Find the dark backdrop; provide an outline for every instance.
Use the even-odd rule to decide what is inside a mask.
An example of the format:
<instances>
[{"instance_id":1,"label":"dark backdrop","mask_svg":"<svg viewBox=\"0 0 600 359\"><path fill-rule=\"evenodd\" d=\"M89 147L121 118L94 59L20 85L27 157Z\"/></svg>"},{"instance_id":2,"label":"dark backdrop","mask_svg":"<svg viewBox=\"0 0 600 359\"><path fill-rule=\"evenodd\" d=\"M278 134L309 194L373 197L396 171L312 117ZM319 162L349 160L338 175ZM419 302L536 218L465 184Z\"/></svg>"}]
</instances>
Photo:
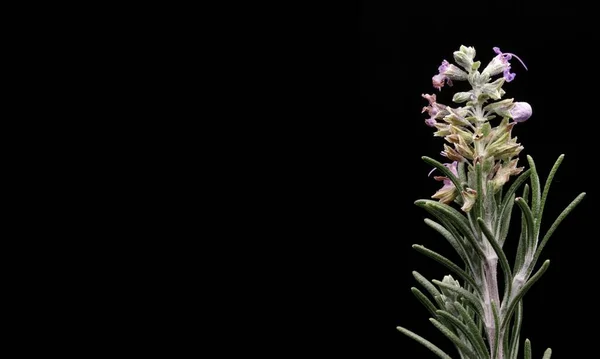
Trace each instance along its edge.
<instances>
[{"instance_id":1,"label":"dark backdrop","mask_svg":"<svg viewBox=\"0 0 600 359\"><path fill-rule=\"evenodd\" d=\"M522 337L532 339L535 357L539 357L547 347L553 347L554 357L573 358L592 350L595 338L593 326L588 329L585 323L598 320L598 313L591 310L596 297L588 291L595 288L595 266L598 260L594 250L598 238L592 227L596 211L592 206L596 199L595 151L598 129L598 59L592 52L598 42L594 23L577 16L572 11L555 7L550 15L520 16L521 7L500 2L497 8L459 14L458 9L447 6L443 9L429 3L417 4L408 15L400 2L364 2L360 12L360 100L355 118L347 123L351 157L347 172L349 186L342 181L339 187L347 191L343 197L352 214L340 223L349 240L343 245L356 249L351 253L353 294L361 300L345 315L361 324L361 341L368 342L372 358L435 358L431 352L394 330L398 324L419 333L455 356L452 346L428 321L429 314L412 295L409 287L417 285L410 273L415 269L429 279L441 279L447 272L443 267L412 250L411 244L418 243L454 258L451 248L443 239L423 223L427 213L413 204L416 199L429 198L441 185L427 176L430 168L419 159L423 154L438 159L444 140L432 137L432 130L424 124L425 115L420 110L426 103L420 94L437 92L440 102L451 103L447 86L439 94L431 85L431 79L443 59L452 60L452 53L461 45L474 46L483 68L494 55L492 46L516 54L528 65L528 72L513 58L512 65L516 80L504 86L507 98L529 102L533 108L533 116L512 131L525 148L520 156L520 165L526 165L525 155L533 155L543 181L558 156L563 152L566 156L549 194L542 230L547 229L557 215L581 192L587 192L586 200L561 224L540 259L551 259L550 269L525 297ZM515 235L507 239L508 256L514 256ZM518 226L519 218L514 215L513 224Z\"/></svg>"}]
</instances>

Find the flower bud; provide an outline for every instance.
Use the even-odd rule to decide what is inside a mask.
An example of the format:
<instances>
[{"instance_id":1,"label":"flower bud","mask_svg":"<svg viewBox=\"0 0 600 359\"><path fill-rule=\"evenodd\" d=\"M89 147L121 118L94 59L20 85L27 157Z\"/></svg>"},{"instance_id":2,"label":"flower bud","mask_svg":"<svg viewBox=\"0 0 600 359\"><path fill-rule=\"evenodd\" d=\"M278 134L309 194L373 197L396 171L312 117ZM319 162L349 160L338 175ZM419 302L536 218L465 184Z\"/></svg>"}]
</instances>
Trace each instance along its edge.
<instances>
[{"instance_id":1,"label":"flower bud","mask_svg":"<svg viewBox=\"0 0 600 359\"><path fill-rule=\"evenodd\" d=\"M443 74L445 75L452 80L459 80L463 81L468 79L468 74L456 66L452 64L448 64L446 68L444 69Z\"/></svg>"},{"instance_id":2,"label":"flower bud","mask_svg":"<svg viewBox=\"0 0 600 359\"><path fill-rule=\"evenodd\" d=\"M462 194L465 201L462 207L460 208L465 212L469 212L472 208L476 201L477 195L477 191L470 188L466 188L466 190L462 190Z\"/></svg>"},{"instance_id":3,"label":"flower bud","mask_svg":"<svg viewBox=\"0 0 600 359\"><path fill-rule=\"evenodd\" d=\"M450 126L449 124L441 123L435 123L434 126L439 130L435 132L434 133L434 137L443 137L451 134L450 130Z\"/></svg>"},{"instance_id":4,"label":"flower bud","mask_svg":"<svg viewBox=\"0 0 600 359\"><path fill-rule=\"evenodd\" d=\"M510 116L508 111L513 107L513 99L507 99L489 104L482 109L485 111L487 111L491 113L495 113L499 115L504 117L508 117Z\"/></svg>"},{"instance_id":5,"label":"flower bud","mask_svg":"<svg viewBox=\"0 0 600 359\"><path fill-rule=\"evenodd\" d=\"M468 101L474 95L470 92L458 92L453 96L452 101L456 103L462 103Z\"/></svg>"},{"instance_id":6,"label":"flower bud","mask_svg":"<svg viewBox=\"0 0 600 359\"><path fill-rule=\"evenodd\" d=\"M442 286L440 286L440 291L443 296L443 297L444 302L455 302L453 301L457 299L457 293L454 291ZM455 287L460 288L460 283L454 279L451 275L445 275L441 282L452 287Z\"/></svg>"},{"instance_id":7,"label":"flower bud","mask_svg":"<svg viewBox=\"0 0 600 359\"><path fill-rule=\"evenodd\" d=\"M445 185L433 195L430 198L437 199L442 203L446 204L450 204L456 197L457 196L457 192L456 187L453 186L455 185L449 185L447 186Z\"/></svg>"},{"instance_id":8,"label":"flower bud","mask_svg":"<svg viewBox=\"0 0 600 359\"><path fill-rule=\"evenodd\" d=\"M518 175L523 171L523 167L516 167L518 159L514 159L509 162L499 166L496 172L494 177L491 182L495 191L499 190L503 185L509 181L511 175Z\"/></svg>"},{"instance_id":9,"label":"flower bud","mask_svg":"<svg viewBox=\"0 0 600 359\"><path fill-rule=\"evenodd\" d=\"M491 77L498 74L503 73L503 71L509 67L509 65L499 56L495 56L492 60L486 67L482 72L482 74L485 74Z\"/></svg>"},{"instance_id":10,"label":"flower bud","mask_svg":"<svg viewBox=\"0 0 600 359\"><path fill-rule=\"evenodd\" d=\"M451 125L450 128L450 132L453 134L460 136L466 143L467 144L471 144L473 141L473 133L469 131L457 126Z\"/></svg>"},{"instance_id":11,"label":"flower bud","mask_svg":"<svg viewBox=\"0 0 600 359\"><path fill-rule=\"evenodd\" d=\"M453 161L464 162L465 158L458 152L453 148L449 146L446 144L444 144L444 151L441 152L441 155Z\"/></svg>"},{"instance_id":12,"label":"flower bud","mask_svg":"<svg viewBox=\"0 0 600 359\"><path fill-rule=\"evenodd\" d=\"M466 54L465 53L460 51L457 51L453 53L453 54L455 61L461 66L469 72L472 68L473 64L472 57L471 58Z\"/></svg>"},{"instance_id":13,"label":"flower bud","mask_svg":"<svg viewBox=\"0 0 600 359\"><path fill-rule=\"evenodd\" d=\"M532 109L530 105L528 103L524 102L515 102L513 107L509 112L511 118L516 122L523 122L530 118L532 114Z\"/></svg>"},{"instance_id":14,"label":"flower bud","mask_svg":"<svg viewBox=\"0 0 600 359\"><path fill-rule=\"evenodd\" d=\"M461 287L459 282L454 279L451 275L447 275L443 278L442 282L446 284L451 285L455 287Z\"/></svg>"},{"instance_id":15,"label":"flower bud","mask_svg":"<svg viewBox=\"0 0 600 359\"><path fill-rule=\"evenodd\" d=\"M473 160L474 154L473 150L465 141L460 135L459 137L459 142L458 144L454 144L456 151L462 156L470 160Z\"/></svg>"},{"instance_id":16,"label":"flower bud","mask_svg":"<svg viewBox=\"0 0 600 359\"><path fill-rule=\"evenodd\" d=\"M503 78L501 78L491 83L487 84L485 84L482 88L482 93L487 95L491 98L495 100L499 100L502 96L501 92L501 88L505 81Z\"/></svg>"},{"instance_id":17,"label":"flower bud","mask_svg":"<svg viewBox=\"0 0 600 359\"><path fill-rule=\"evenodd\" d=\"M463 45L461 45L459 49L459 50L467 55L470 59L474 59L474 58L476 55L476 51L474 47L467 47Z\"/></svg>"},{"instance_id":18,"label":"flower bud","mask_svg":"<svg viewBox=\"0 0 600 359\"><path fill-rule=\"evenodd\" d=\"M461 116L460 116L454 111L450 109L449 110L450 114L444 117L443 120L448 123L453 125L462 126L467 126L470 124L469 123L466 119Z\"/></svg>"}]
</instances>

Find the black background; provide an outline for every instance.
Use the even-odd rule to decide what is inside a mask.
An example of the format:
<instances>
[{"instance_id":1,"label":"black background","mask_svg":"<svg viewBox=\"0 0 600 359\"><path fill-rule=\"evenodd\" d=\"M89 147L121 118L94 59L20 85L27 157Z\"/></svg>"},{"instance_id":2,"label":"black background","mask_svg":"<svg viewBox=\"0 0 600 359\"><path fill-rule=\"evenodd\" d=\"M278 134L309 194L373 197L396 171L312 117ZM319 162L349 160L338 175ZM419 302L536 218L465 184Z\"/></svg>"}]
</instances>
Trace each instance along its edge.
<instances>
[{"instance_id":1,"label":"black background","mask_svg":"<svg viewBox=\"0 0 600 359\"><path fill-rule=\"evenodd\" d=\"M467 3L441 7L431 3L416 4L408 14L398 2L366 1L360 10L360 100L356 119L346 124L352 159L346 185L345 201L352 214L340 224L352 240L344 244L355 249L349 256L359 310L348 311L347 315L361 323L362 341L370 343L370 358L435 358L434 354L394 329L400 325L422 335L455 357L453 346L428 321L429 314L413 296L409 289L418 285L410 274L415 269L429 279L440 279L448 273L442 266L412 250L411 244L418 243L455 259L450 245L422 222L427 213L413 204L416 199L429 198L441 185L426 175L431 169L419 159L425 155L441 160L442 139L432 137L432 129L424 124L422 93L437 93L439 102L449 104L455 88L444 87L440 93L431 87L431 80L443 58L452 62L452 54L460 45L475 46L482 68L494 57L493 46L518 55L528 67L528 72L514 58L511 65L516 79L505 85L506 98L530 102L534 115L512 131L523 146L519 164L527 167L525 155L533 156L543 182L558 155L565 153L565 159L551 188L542 225L543 232L579 192L587 192L586 198L558 228L539 260L551 259L550 269L525 297L522 339L531 338L535 357L539 357L547 347L552 347L556 358L582 357L594 348L595 328L584 326L598 320L598 313L592 310L595 297L589 290L594 290L596 255L593 249L597 236L592 230L596 190L595 149L598 125L598 58L591 52L597 45L598 31L593 28L594 22L580 17L577 11L556 6L526 17L518 4L500 3L492 9L464 9ZM512 264L516 233L512 233L505 246ZM514 215L512 225L519 226L519 217Z\"/></svg>"}]
</instances>

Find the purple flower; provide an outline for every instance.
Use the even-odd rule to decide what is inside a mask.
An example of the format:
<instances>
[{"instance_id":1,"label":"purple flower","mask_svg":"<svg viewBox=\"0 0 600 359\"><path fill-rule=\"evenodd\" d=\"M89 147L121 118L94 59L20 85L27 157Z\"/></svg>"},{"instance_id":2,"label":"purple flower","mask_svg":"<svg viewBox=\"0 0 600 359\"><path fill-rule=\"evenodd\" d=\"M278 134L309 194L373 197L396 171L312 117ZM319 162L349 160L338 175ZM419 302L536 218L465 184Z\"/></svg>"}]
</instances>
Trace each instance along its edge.
<instances>
[{"instance_id":1,"label":"purple flower","mask_svg":"<svg viewBox=\"0 0 600 359\"><path fill-rule=\"evenodd\" d=\"M457 195L456 188L453 183L448 177L442 176L435 176L434 179L438 181L443 181L443 187L436 192L431 198L437 199L441 202L447 204L452 202ZM457 161L452 162L443 164L456 176L458 176L457 171Z\"/></svg>"},{"instance_id":2,"label":"purple flower","mask_svg":"<svg viewBox=\"0 0 600 359\"><path fill-rule=\"evenodd\" d=\"M452 80L465 80L468 78L468 74L456 66L452 64L445 60L443 60L441 65L438 68L439 73L432 78L433 87L441 91L441 89L446 82L449 86L453 86Z\"/></svg>"},{"instance_id":3,"label":"purple flower","mask_svg":"<svg viewBox=\"0 0 600 359\"><path fill-rule=\"evenodd\" d=\"M440 65L438 69L439 73L436 75L432 77L432 79L433 87L441 91L441 89L444 85L445 81L449 86L453 85L451 80L445 73L448 68L450 65L447 60L443 60L441 65Z\"/></svg>"},{"instance_id":4,"label":"purple flower","mask_svg":"<svg viewBox=\"0 0 600 359\"><path fill-rule=\"evenodd\" d=\"M458 163L459 162L455 161L451 163L445 163L444 166L445 166L456 176L458 176L457 167Z\"/></svg>"},{"instance_id":5,"label":"purple flower","mask_svg":"<svg viewBox=\"0 0 600 359\"><path fill-rule=\"evenodd\" d=\"M427 126L435 128L435 125L437 122L435 119L431 118L425 120L425 123Z\"/></svg>"},{"instance_id":6,"label":"purple flower","mask_svg":"<svg viewBox=\"0 0 600 359\"><path fill-rule=\"evenodd\" d=\"M513 107L509 112L511 116L515 122L523 122L527 120L532 114L532 109L530 105L528 103L524 102L515 102Z\"/></svg>"},{"instance_id":7,"label":"purple flower","mask_svg":"<svg viewBox=\"0 0 600 359\"><path fill-rule=\"evenodd\" d=\"M493 51L498 55L495 59L499 60L502 65L503 69L503 77L507 82L511 82L515 78L516 74L510 72L511 64L510 66L509 60L511 60L513 56L518 59L526 70L528 70L524 63L519 57L514 54L510 53L504 53L497 47L493 47Z\"/></svg>"},{"instance_id":8,"label":"purple flower","mask_svg":"<svg viewBox=\"0 0 600 359\"><path fill-rule=\"evenodd\" d=\"M457 168L458 162L456 161L451 162L453 163L444 163L443 165L449 169L455 176L458 176ZM442 176L436 176L435 179L439 181L440 180L444 180L444 185L448 185L452 184L451 180L446 177ZM428 176L430 176L436 169L436 167L429 172Z\"/></svg>"},{"instance_id":9,"label":"purple flower","mask_svg":"<svg viewBox=\"0 0 600 359\"><path fill-rule=\"evenodd\" d=\"M445 105L439 104L436 101L436 95L434 94L431 95L427 94L422 94L422 97L428 100L430 106L423 107L422 112L428 112L430 118L425 120L426 125L430 127L435 127L436 122L436 117L445 115L447 113Z\"/></svg>"},{"instance_id":10,"label":"purple flower","mask_svg":"<svg viewBox=\"0 0 600 359\"><path fill-rule=\"evenodd\" d=\"M431 105L435 103L436 103L436 99L437 99L435 94L430 95L428 94L422 94L422 97L428 100L429 104Z\"/></svg>"}]
</instances>

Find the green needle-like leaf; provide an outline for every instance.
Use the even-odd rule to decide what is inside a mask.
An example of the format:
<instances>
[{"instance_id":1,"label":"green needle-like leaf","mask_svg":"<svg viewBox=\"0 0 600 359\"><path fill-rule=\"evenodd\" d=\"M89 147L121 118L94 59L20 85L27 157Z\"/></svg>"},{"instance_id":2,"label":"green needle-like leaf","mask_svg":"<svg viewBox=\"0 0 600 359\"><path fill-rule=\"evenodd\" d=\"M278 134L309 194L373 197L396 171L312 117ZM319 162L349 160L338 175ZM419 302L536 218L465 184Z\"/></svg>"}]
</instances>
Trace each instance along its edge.
<instances>
[{"instance_id":1,"label":"green needle-like leaf","mask_svg":"<svg viewBox=\"0 0 600 359\"><path fill-rule=\"evenodd\" d=\"M487 195L484 206L484 211L485 219L487 223L492 223L495 230L496 226L496 219L497 221L496 214L497 216L496 210L497 206L496 201L496 197L493 195L494 191L494 187L492 181L487 181L486 190Z\"/></svg>"},{"instance_id":2,"label":"green needle-like leaf","mask_svg":"<svg viewBox=\"0 0 600 359\"><path fill-rule=\"evenodd\" d=\"M427 225L435 230L443 236L450 244L461 258L464 264L472 268L471 262L468 255L463 243L457 233L454 235L443 226L432 220L427 218L424 221Z\"/></svg>"},{"instance_id":3,"label":"green needle-like leaf","mask_svg":"<svg viewBox=\"0 0 600 359\"><path fill-rule=\"evenodd\" d=\"M511 355L510 359L518 359L518 353L520 345L518 342L520 339L520 335L521 334L517 333L516 338L517 338L517 342L515 346L516 351L515 351L514 355Z\"/></svg>"},{"instance_id":4,"label":"green needle-like leaf","mask_svg":"<svg viewBox=\"0 0 600 359\"><path fill-rule=\"evenodd\" d=\"M499 315L498 312L497 305L492 299L491 304L493 314L494 324L496 329L495 331L494 342L493 346L494 350L493 358L498 358L499 348L499 338L500 332L501 330L499 325L500 323Z\"/></svg>"},{"instance_id":5,"label":"green needle-like leaf","mask_svg":"<svg viewBox=\"0 0 600 359\"><path fill-rule=\"evenodd\" d=\"M545 203L547 198L550 187L553 181L553 179L564 158L564 154L561 154L558 158L551 170L547 179L545 183L541 199L539 214L537 219L535 233L539 234Z\"/></svg>"},{"instance_id":6,"label":"green needle-like leaf","mask_svg":"<svg viewBox=\"0 0 600 359\"><path fill-rule=\"evenodd\" d=\"M543 249L554 232L567 215L582 201L586 194L586 192L582 193L573 200L557 218L545 235L536 251L530 268L528 273L531 273L535 264L541 253L542 249Z\"/></svg>"},{"instance_id":7,"label":"green needle-like leaf","mask_svg":"<svg viewBox=\"0 0 600 359\"><path fill-rule=\"evenodd\" d=\"M534 230L534 225L533 214L531 210L524 199L519 197L515 199L516 204L517 203L525 217L527 225L527 234L525 244L525 253L529 253L533 249L535 245Z\"/></svg>"},{"instance_id":8,"label":"green needle-like leaf","mask_svg":"<svg viewBox=\"0 0 600 359\"><path fill-rule=\"evenodd\" d=\"M500 188L495 195L495 200L498 208L499 210L503 202L503 187L500 187ZM491 191L488 193L492 193Z\"/></svg>"},{"instance_id":9,"label":"green needle-like leaf","mask_svg":"<svg viewBox=\"0 0 600 359\"><path fill-rule=\"evenodd\" d=\"M479 314L481 318L484 318L483 311L480 300L472 293L465 290L465 289L439 281L434 279L432 282L440 287L446 288L464 297L468 304Z\"/></svg>"},{"instance_id":10,"label":"green needle-like leaf","mask_svg":"<svg viewBox=\"0 0 600 359\"><path fill-rule=\"evenodd\" d=\"M418 342L427 348L439 357L443 359L452 359L452 358L436 346L430 342L418 335L407 329L398 326L397 329L402 333L412 339Z\"/></svg>"},{"instance_id":11,"label":"green needle-like leaf","mask_svg":"<svg viewBox=\"0 0 600 359\"><path fill-rule=\"evenodd\" d=\"M418 289L412 286L411 290L412 292L415 296L426 308L431 314L431 315L435 316L436 314L436 310L437 310L434 304Z\"/></svg>"},{"instance_id":12,"label":"green needle-like leaf","mask_svg":"<svg viewBox=\"0 0 600 359\"><path fill-rule=\"evenodd\" d=\"M478 348L478 352L482 352L486 354L484 358L489 358L489 354L485 343L483 339L481 333L481 329L477 325L467 310L458 302L454 302L455 307L460 314L466 324L468 329L472 332L474 337L476 341L476 345Z\"/></svg>"},{"instance_id":13,"label":"green needle-like leaf","mask_svg":"<svg viewBox=\"0 0 600 359\"><path fill-rule=\"evenodd\" d=\"M459 179L445 166L441 163L437 161L436 160L426 156L422 156L422 160L428 164L438 169L445 176L451 180L459 191L459 195L463 196L460 192L460 189L462 189Z\"/></svg>"},{"instance_id":14,"label":"green needle-like leaf","mask_svg":"<svg viewBox=\"0 0 600 359\"><path fill-rule=\"evenodd\" d=\"M529 178L531 174L531 170L529 169L519 175L504 195L504 199L501 205L498 218L503 218L505 212L510 202L514 201L511 199L512 195L516 193L517 189Z\"/></svg>"},{"instance_id":15,"label":"green needle-like leaf","mask_svg":"<svg viewBox=\"0 0 600 359\"><path fill-rule=\"evenodd\" d=\"M441 298L441 294L433 284L419 273L413 270L412 274L416 281L424 287L431 296L435 299L439 306L443 308L443 301L441 301L437 298Z\"/></svg>"},{"instance_id":16,"label":"green needle-like leaf","mask_svg":"<svg viewBox=\"0 0 600 359\"><path fill-rule=\"evenodd\" d=\"M532 359L531 341L528 339L525 340L524 349L524 359Z\"/></svg>"},{"instance_id":17,"label":"green needle-like leaf","mask_svg":"<svg viewBox=\"0 0 600 359\"><path fill-rule=\"evenodd\" d=\"M529 155L527 155L527 159L529 163L531 171L532 171L531 176L532 202L531 200L532 205L531 208L535 219L539 217L540 203L541 199L540 182L539 178L533 158Z\"/></svg>"},{"instance_id":18,"label":"green needle-like leaf","mask_svg":"<svg viewBox=\"0 0 600 359\"><path fill-rule=\"evenodd\" d=\"M477 194L475 207L475 211L476 217L484 217L483 213L484 211L483 196L484 198L483 185L483 180L482 167L480 163L475 164L476 174L476 188Z\"/></svg>"},{"instance_id":19,"label":"green needle-like leaf","mask_svg":"<svg viewBox=\"0 0 600 359\"><path fill-rule=\"evenodd\" d=\"M458 176L458 180L461 182L459 183L464 183L468 182L465 169L465 163L461 161L459 162L458 163L457 170Z\"/></svg>"},{"instance_id":20,"label":"green needle-like leaf","mask_svg":"<svg viewBox=\"0 0 600 359\"><path fill-rule=\"evenodd\" d=\"M503 246L508 234L510 227L512 212L513 207L514 203L515 194L514 193L510 196L510 200L501 218L496 219L499 223L496 225L497 229L496 231L499 244Z\"/></svg>"},{"instance_id":21,"label":"green needle-like leaf","mask_svg":"<svg viewBox=\"0 0 600 359\"><path fill-rule=\"evenodd\" d=\"M525 259L526 250L527 234L528 236L527 227L527 221L524 213L522 211L521 218L521 231L518 244L516 259L515 258L514 273L518 272L523 264ZM526 204L528 199L529 191L529 185L525 184L522 197Z\"/></svg>"},{"instance_id":22,"label":"green needle-like leaf","mask_svg":"<svg viewBox=\"0 0 600 359\"><path fill-rule=\"evenodd\" d=\"M551 348L548 348L544 353L544 354L542 359L550 359L552 354L552 352Z\"/></svg>"},{"instance_id":23,"label":"green needle-like leaf","mask_svg":"<svg viewBox=\"0 0 600 359\"><path fill-rule=\"evenodd\" d=\"M421 245L414 244L412 247L419 252L436 261L455 273L462 279L466 282L470 284L477 290L480 295L482 295L481 289L477 284L473 278L468 273L452 262L448 259L437 253Z\"/></svg>"},{"instance_id":24,"label":"green needle-like leaf","mask_svg":"<svg viewBox=\"0 0 600 359\"><path fill-rule=\"evenodd\" d=\"M475 359L479 359L477 355L457 336L449 329L437 320L430 318L430 322L443 334L454 343L461 352L470 358Z\"/></svg>"},{"instance_id":25,"label":"green needle-like leaf","mask_svg":"<svg viewBox=\"0 0 600 359\"><path fill-rule=\"evenodd\" d=\"M509 357L511 359L516 359L518 355L519 349L520 332L522 323L523 313L523 303L524 302L520 301L517 306L515 314L515 319L514 319L511 333L511 337L509 345L507 348L510 348ZM507 326L505 333L505 338L508 338L509 334L508 330L509 326Z\"/></svg>"},{"instance_id":26,"label":"green needle-like leaf","mask_svg":"<svg viewBox=\"0 0 600 359\"><path fill-rule=\"evenodd\" d=\"M485 255L470 228L468 220L459 212L455 209L445 204L430 200L422 200L424 199L415 201L416 205L425 209L434 215L439 218L443 218L450 222L465 236L481 259L485 259Z\"/></svg>"},{"instance_id":27,"label":"green needle-like leaf","mask_svg":"<svg viewBox=\"0 0 600 359\"><path fill-rule=\"evenodd\" d=\"M481 347L479 342L477 338L481 339L480 334L470 329L461 321L450 313L446 311L442 310L437 310L436 314L444 318L461 331L462 331L475 349L478 355L478 358L489 358L489 354L485 346Z\"/></svg>"},{"instance_id":28,"label":"green needle-like leaf","mask_svg":"<svg viewBox=\"0 0 600 359\"><path fill-rule=\"evenodd\" d=\"M505 328L514 310L518 303L535 282L544 274L548 267L551 261L546 260L538 271L525 283L523 287L515 296L510 302L502 323L501 328Z\"/></svg>"},{"instance_id":29,"label":"green needle-like leaf","mask_svg":"<svg viewBox=\"0 0 600 359\"><path fill-rule=\"evenodd\" d=\"M430 207L435 210L446 215L447 218L456 226L460 229L464 227L468 228L469 223L466 217L457 210L450 206L433 200L419 199L421 200L414 201L416 205L423 208L426 207Z\"/></svg>"}]
</instances>

